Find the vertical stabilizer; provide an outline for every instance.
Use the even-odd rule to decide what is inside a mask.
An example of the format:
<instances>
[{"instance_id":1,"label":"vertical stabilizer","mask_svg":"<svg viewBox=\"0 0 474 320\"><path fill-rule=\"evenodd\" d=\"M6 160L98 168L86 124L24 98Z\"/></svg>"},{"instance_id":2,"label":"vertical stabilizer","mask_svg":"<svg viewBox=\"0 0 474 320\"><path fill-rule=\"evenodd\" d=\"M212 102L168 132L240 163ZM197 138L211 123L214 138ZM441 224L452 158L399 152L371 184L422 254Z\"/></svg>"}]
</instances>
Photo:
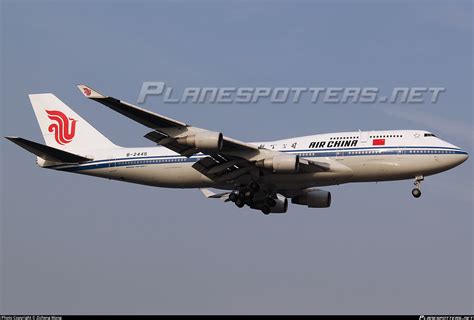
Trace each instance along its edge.
<instances>
[{"instance_id":1,"label":"vertical stabilizer","mask_svg":"<svg viewBox=\"0 0 474 320\"><path fill-rule=\"evenodd\" d=\"M113 148L118 147L98 131L85 120L65 104L53 94L49 93L43 94L30 94L29 97L45 141L47 145L62 150L72 151L77 150L84 150Z\"/></svg>"}]
</instances>

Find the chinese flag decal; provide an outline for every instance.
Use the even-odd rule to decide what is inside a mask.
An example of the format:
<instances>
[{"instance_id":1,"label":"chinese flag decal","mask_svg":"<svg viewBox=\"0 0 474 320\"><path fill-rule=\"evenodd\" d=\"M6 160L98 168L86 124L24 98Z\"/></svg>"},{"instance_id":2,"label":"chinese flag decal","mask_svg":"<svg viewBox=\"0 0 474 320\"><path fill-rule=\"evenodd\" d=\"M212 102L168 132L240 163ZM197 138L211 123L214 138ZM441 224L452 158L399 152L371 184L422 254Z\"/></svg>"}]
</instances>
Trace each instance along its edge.
<instances>
[{"instance_id":1,"label":"chinese flag decal","mask_svg":"<svg viewBox=\"0 0 474 320\"><path fill-rule=\"evenodd\" d=\"M372 145L376 146L377 145L385 145L385 139L373 139L373 141Z\"/></svg>"}]
</instances>

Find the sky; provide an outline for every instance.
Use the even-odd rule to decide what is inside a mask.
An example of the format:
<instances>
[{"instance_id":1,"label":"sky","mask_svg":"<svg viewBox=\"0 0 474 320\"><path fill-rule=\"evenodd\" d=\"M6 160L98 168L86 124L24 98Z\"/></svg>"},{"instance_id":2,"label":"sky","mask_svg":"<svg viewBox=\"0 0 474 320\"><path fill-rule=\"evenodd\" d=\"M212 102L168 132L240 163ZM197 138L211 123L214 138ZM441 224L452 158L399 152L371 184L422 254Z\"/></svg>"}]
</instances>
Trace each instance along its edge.
<instances>
[{"instance_id":1,"label":"sky","mask_svg":"<svg viewBox=\"0 0 474 320\"><path fill-rule=\"evenodd\" d=\"M332 208L317 210L291 204L287 214L264 216L260 212L204 198L198 190L162 189L40 169L31 155L2 138L1 147L1 257L0 313L109 314L453 314L473 313L473 167L471 159L455 169L424 179L421 199L411 197L412 181L352 184L324 188L332 192ZM142 136L150 130L82 96L74 85L83 82L106 94L135 103L143 81L164 81L175 88L213 86L267 86L378 87L385 91L395 87L446 87L437 103L368 105L354 104L268 104L163 104L158 97L150 97L142 107L200 127L216 130L241 141L263 141L328 132L386 129L426 129L473 154L473 14L471 1L227 1L1 1L1 135L16 135L43 142L27 94L53 92L119 146L153 146Z\"/></svg>"}]
</instances>

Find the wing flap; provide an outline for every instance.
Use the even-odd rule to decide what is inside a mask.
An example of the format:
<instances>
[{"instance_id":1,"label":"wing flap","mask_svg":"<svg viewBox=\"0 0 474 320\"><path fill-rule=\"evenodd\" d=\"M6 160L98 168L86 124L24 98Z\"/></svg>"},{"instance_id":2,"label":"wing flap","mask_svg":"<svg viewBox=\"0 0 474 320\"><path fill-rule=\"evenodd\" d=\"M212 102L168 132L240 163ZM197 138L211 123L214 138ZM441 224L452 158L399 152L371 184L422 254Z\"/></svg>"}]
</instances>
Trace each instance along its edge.
<instances>
[{"instance_id":1,"label":"wing flap","mask_svg":"<svg viewBox=\"0 0 474 320\"><path fill-rule=\"evenodd\" d=\"M314 172L320 172L327 171L331 170L331 167L329 163L325 162L311 160L302 158L301 160L300 158L300 170L303 172L309 173Z\"/></svg>"},{"instance_id":2,"label":"wing flap","mask_svg":"<svg viewBox=\"0 0 474 320\"><path fill-rule=\"evenodd\" d=\"M325 172L332 173L345 174L349 175L353 173L352 169L336 160L328 158L324 158L324 160L318 161L302 158L300 160L300 171L306 173Z\"/></svg>"},{"instance_id":3,"label":"wing flap","mask_svg":"<svg viewBox=\"0 0 474 320\"><path fill-rule=\"evenodd\" d=\"M146 138L173 151L184 156L188 157L198 152L195 148L180 144L174 139L165 134L161 133L157 131L152 131L143 136Z\"/></svg>"},{"instance_id":4,"label":"wing flap","mask_svg":"<svg viewBox=\"0 0 474 320\"><path fill-rule=\"evenodd\" d=\"M207 188L201 188L200 190L206 198L209 198L220 199L226 202L230 200L228 199L230 192L218 193L216 193Z\"/></svg>"}]
</instances>

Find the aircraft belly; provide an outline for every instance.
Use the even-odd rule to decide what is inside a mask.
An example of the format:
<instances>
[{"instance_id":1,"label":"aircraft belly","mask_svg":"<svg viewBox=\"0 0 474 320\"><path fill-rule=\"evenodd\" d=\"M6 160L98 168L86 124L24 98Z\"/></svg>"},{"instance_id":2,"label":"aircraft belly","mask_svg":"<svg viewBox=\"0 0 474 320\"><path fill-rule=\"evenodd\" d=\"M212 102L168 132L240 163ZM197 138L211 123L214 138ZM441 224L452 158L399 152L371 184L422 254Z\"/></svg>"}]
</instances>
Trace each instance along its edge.
<instances>
[{"instance_id":1,"label":"aircraft belly","mask_svg":"<svg viewBox=\"0 0 474 320\"><path fill-rule=\"evenodd\" d=\"M162 165L157 169L153 169L153 181L154 185L164 187L187 188L193 188L210 187L214 182L193 168L189 165Z\"/></svg>"},{"instance_id":2,"label":"aircraft belly","mask_svg":"<svg viewBox=\"0 0 474 320\"><path fill-rule=\"evenodd\" d=\"M328 171L326 172L305 173L291 174L275 174L268 176L264 178L264 182L270 184L277 186L279 188L305 188L319 186L324 186L340 184L345 183L350 181L353 173L351 171L337 172Z\"/></svg>"}]
</instances>

